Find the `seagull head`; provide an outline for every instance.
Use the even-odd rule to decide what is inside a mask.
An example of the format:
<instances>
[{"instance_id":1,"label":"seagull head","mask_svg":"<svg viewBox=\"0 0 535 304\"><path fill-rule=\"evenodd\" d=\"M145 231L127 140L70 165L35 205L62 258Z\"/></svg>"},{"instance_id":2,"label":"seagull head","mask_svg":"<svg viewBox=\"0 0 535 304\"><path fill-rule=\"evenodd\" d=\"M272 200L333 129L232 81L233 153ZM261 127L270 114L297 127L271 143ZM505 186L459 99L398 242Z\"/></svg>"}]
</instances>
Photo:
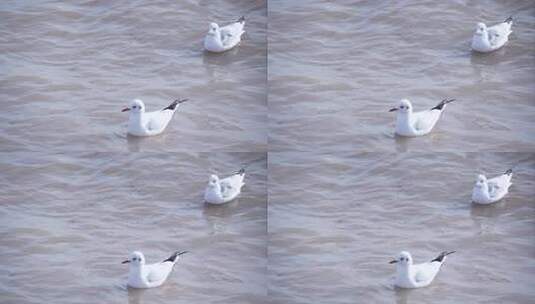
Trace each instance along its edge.
<instances>
[{"instance_id":1,"label":"seagull head","mask_svg":"<svg viewBox=\"0 0 535 304\"><path fill-rule=\"evenodd\" d=\"M143 253L142 253L138 251L135 251L131 253L129 259L122 262L122 264L124 264L128 263L131 265L137 266L144 265L145 263L145 259Z\"/></svg>"},{"instance_id":2,"label":"seagull head","mask_svg":"<svg viewBox=\"0 0 535 304\"><path fill-rule=\"evenodd\" d=\"M209 181L208 186L212 188L216 187L218 185L219 181L219 180L218 176L213 174L209 177Z\"/></svg>"},{"instance_id":3,"label":"seagull head","mask_svg":"<svg viewBox=\"0 0 535 304\"><path fill-rule=\"evenodd\" d=\"M481 175L478 175L475 187L480 188L484 187L487 183L487 177L486 179L485 175L479 174Z\"/></svg>"},{"instance_id":4,"label":"seagull head","mask_svg":"<svg viewBox=\"0 0 535 304\"><path fill-rule=\"evenodd\" d=\"M413 262L412 257L410 253L406 251L403 251L398 254L397 258L389 262L391 264L396 264L401 266L405 266L412 265Z\"/></svg>"},{"instance_id":5,"label":"seagull head","mask_svg":"<svg viewBox=\"0 0 535 304\"><path fill-rule=\"evenodd\" d=\"M142 100L138 99L134 99L130 104L129 107L124 108L122 111L122 112L131 111L134 113L143 113L145 110L145 106Z\"/></svg>"},{"instance_id":6,"label":"seagull head","mask_svg":"<svg viewBox=\"0 0 535 304\"><path fill-rule=\"evenodd\" d=\"M208 36L209 35L215 35L213 36L217 35L218 31L219 31L219 27L218 24L214 23L210 23L209 28Z\"/></svg>"},{"instance_id":7,"label":"seagull head","mask_svg":"<svg viewBox=\"0 0 535 304\"><path fill-rule=\"evenodd\" d=\"M411 102L407 99L402 99L399 103L398 107L395 107L389 110L390 112L397 111L401 112L402 113L407 113L412 111L412 106Z\"/></svg>"},{"instance_id":8,"label":"seagull head","mask_svg":"<svg viewBox=\"0 0 535 304\"><path fill-rule=\"evenodd\" d=\"M486 32L487 28L485 24L480 22L480 23L477 24L475 35L482 35Z\"/></svg>"}]
</instances>

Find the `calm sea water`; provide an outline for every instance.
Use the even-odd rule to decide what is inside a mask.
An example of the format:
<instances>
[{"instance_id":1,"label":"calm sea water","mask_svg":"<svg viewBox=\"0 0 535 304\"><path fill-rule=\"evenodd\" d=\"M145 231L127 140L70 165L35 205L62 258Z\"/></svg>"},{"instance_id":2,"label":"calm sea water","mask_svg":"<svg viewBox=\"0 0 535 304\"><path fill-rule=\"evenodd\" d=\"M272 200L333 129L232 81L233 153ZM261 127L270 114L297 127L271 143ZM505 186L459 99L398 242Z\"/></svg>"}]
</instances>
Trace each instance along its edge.
<instances>
[{"instance_id":1,"label":"calm sea water","mask_svg":"<svg viewBox=\"0 0 535 304\"><path fill-rule=\"evenodd\" d=\"M269 294L274 303L531 303L535 295L532 284L535 279L535 203L535 153L384 153L320 155L313 153L270 153L269 162L269 210L268 214L269 246ZM429 261L445 250L457 250L448 259L433 283L430 287L414 290L400 290L394 288L391 281L395 273L395 267L388 263L401 250L410 250L416 263ZM492 206L478 206L471 203L471 193L477 174L497 175L511 166L514 170L513 183L509 195L502 201Z\"/></svg>"},{"instance_id":2,"label":"calm sea water","mask_svg":"<svg viewBox=\"0 0 535 304\"><path fill-rule=\"evenodd\" d=\"M530 303L535 296L532 286L535 276L535 204L535 116L535 4L531 1L326 1L312 0L56 1L4 1L0 4L0 292L1 303L85 303L96 300L107 303ZM393 288L391 281L395 269L387 262L402 249L411 251L416 261L427 261L443 250L455 250L434 283L426 289L404 291ZM149 262L162 260L175 250L189 250L164 286L153 290L126 289L127 267L119 263L133 250L142 250ZM417 110L430 108L446 97L455 99L431 135L407 140L393 135L394 117L388 110L402 98L410 98ZM142 139L126 136L127 116L119 111L134 97L145 101L148 111L162 108L178 97L191 99L182 106L163 135ZM246 164L246 186L239 200L223 206L204 205L201 198L209 173L229 174ZM202 40L210 22L227 23L245 15L247 31L240 47L219 55L203 53ZM477 173L496 175L512 166L515 172L509 197L497 204L483 207L470 204L471 190ZM508 46L492 54L480 55L470 53L470 41L477 22L496 23L513 14L515 22Z\"/></svg>"},{"instance_id":3,"label":"calm sea water","mask_svg":"<svg viewBox=\"0 0 535 304\"><path fill-rule=\"evenodd\" d=\"M65 155L17 152L0 156L0 174L2 206L0 210L0 303L86 303L90 302L115 303L261 303L266 297L266 228L267 222L266 162L265 153L187 153L84 153ZM165 285L159 288L147 290L126 289L128 267L120 263L134 250L141 250L149 263L161 261L177 250L189 250L176 266ZM246 184L240 197L227 205L215 206L204 204L203 193L210 173L227 174L246 164Z\"/></svg>"},{"instance_id":4,"label":"calm sea water","mask_svg":"<svg viewBox=\"0 0 535 304\"><path fill-rule=\"evenodd\" d=\"M266 65L266 1L146 1L2 1L0 9L0 96L2 129L0 139L2 150L59 151L265 151L267 142ZM177 98L190 98L189 102L181 108L163 136L140 140L126 136L127 115L120 112L134 97L144 100L148 111L161 109ZM202 43L210 22L228 23L242 16L247 17L246 34L241 47L220 56L204 53Z\"/></svg>"},{"instance_id":5,"label":"calm sea water","mask_svg":"<svg viewBox=\"0 0 535 304\"><path fill-rule=\"evenodd\" d=\"M535 99L535 3L531 1L343 1L269 1L269 67L270 151L290 150L331 152L348 151L460 151L535 151L535 126L534 122ZM433 108L443 98L457 98L456 102L450 105L435 131L427 137L406 140L394 137L394 114L387 112L403 98L411 99L416 110ZM485 56L470 53L470 43L477 22L498 23L511 15L515 20L509 44L500 51Z\"/></svg>"}]
</instances>

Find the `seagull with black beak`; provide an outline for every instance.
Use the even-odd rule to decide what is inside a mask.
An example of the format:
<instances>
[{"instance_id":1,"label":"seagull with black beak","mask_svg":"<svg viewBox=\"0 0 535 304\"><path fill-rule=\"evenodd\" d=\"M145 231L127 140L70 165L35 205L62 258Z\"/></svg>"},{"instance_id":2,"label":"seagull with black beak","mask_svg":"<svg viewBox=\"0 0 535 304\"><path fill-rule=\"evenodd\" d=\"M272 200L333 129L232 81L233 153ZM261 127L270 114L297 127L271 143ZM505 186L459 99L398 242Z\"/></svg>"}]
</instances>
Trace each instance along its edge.
<instances>
[{"instance_id":1,"label":"seagull with black beak","mask_svg":"<svg viewBox=\"0 0 535 304\"><path fill-rule=\"evenodd\" d=\"M134 251L130 255L129 259L122 262L124 264L129 264L129 272L127 286L134 288L148 288L157 287L163 284L173 269L180 256L188 252L188 251L175 252L168 258L160 263L150 264L146 264L144 254L138 251Z\"/></svg>"},{"instance_id":2,"label":"seagull with black beak","mask_svg":"<svg viewBox=\"0 0 535 304\"><path fill-rule=\"evenodd\" d=\"M128 130L128 134L136 136L148 136L159 135L164 131L178 109L179 105L187 101L189 99L178 99L174 101L168 106L158 111L148 112L145 111L145 106L142 100L138 99L134 99L129 106L123 109L122 112L129 112Z\"/></svg>"},{"instance_id":3,"label":"seagull with black beak","mask_svg":"<svg viewBox=\"0 0 535 304\"><path fill-rule=\"evenodd\" d=\"M398 257L390 262L390 264L396 264L397 268L394 285L401 288L418 288L428 286L434 279L440 270L448 255L456 252L451 250L450 252L444 251L440 255L429 262L418 264L413 264L413 260L411 255L408 251L403 251L398 254Z\"/></svg>"},{"instance_id":4,"label":"seagull with black beak","mask_svg":"<svg viewBox=\"0 0 535 304\"><path fill-rule=\"evenodd\" d=\"M411 103L408 99L402 99L397 107L390 109L389 112L397 111L395 133L401 136L413 137L426 135L426 134L430 133L440 118L448 103L452 102L456 99L444 99L437 105L429 110L413 112L413 107Z\"/></svg>"}]
</instances>

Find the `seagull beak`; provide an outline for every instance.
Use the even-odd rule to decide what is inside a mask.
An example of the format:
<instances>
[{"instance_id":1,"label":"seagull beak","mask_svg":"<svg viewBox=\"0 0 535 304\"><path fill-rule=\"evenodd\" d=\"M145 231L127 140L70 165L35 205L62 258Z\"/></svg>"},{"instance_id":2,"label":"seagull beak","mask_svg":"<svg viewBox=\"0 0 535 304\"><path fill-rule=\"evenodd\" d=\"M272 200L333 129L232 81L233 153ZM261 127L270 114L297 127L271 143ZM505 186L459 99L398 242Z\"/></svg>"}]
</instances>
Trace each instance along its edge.
<instances>
[{"instance_id":1,"label":"seagull beak","mask_svg":"<svg viewBox=\"0 0 535 304\"><path fill-rule=\"evenodd\" d=\"M389 110L389 112L393 112L399 110L398 108L393 108Z\"/></svg>"},{"instance_id":2,"label":"seagull beak","mask_svg":"<svg viewBox=\"0 0 535 304\"><path fill-rule=\"evenodd\" d=\"M128 108L121 109L123 110L120 112L125 112L130 111L130 108L126 107Z\"/></svg>"},{"instance_id":3,"label":"seagull beak","mask_svg":"<svg viewBox=\"0 0 535 304\"><path fill-rule=\"evenodd\" d=\"M187 251L183 251L177 254L178 256L182 255L186 253L190 253Z\"/></svg>"},{"instance_id":4,"label":"seagull beak","mask_svg":"<svg viewBox=\"0 0 535 304\"><path fill-rule=\"evenodd\" d=\"M398 262L397 260L393 260L388 263L390 264L394 264Z\"/></svg>"},{"instance_id":5,"label":"seagull beak","mask_svg":"<svg viewBox=\"0 0 535 304\"><path fill-rule=\"evenodd\" d=\"M126 260L121 263L124 264L130 263L130 260Z\"/></svg>"}]
</instances>

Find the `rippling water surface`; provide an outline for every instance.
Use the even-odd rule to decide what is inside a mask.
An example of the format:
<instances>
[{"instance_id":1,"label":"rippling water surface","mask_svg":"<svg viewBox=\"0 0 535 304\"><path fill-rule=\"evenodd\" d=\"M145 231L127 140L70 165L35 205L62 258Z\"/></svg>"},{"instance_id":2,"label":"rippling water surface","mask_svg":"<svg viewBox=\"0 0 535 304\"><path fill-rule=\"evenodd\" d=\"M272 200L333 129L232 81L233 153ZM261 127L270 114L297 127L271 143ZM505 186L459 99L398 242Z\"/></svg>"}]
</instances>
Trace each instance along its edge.
<instances>
[{"instance_id":1,"label":"rippling water surface","mask_svg":"<svg viewBox=\"0 0 535 304\"><path fill-rule=\"evenodd\" d=\"M535 123L535 5L533 1L331 1L319 0L43 1L1 1L0 7L0 303L126 303L530 303L534 298L535 262ZM391 281L395 269L387 262L401 250L411 250L415 261L428 261L444 250L456 250L431 286L418 290L395 290ZM133 250L142 250L149 262L162 260L175 250L189 250L164 286L149 290L126 289L127 267L119 263ZM431 108L444 98L455 98L432 134L426 137L405 139L394 136L394 115L388 112L402 97L411 99L416 110ZM119 111L136 97L145 101L148 110L158 110L178 97L191 99L180 108L164 135L148 138L126 137L127 115ZM209 173L227 174L247 165L246 185L240 199L223 206L206 206L201 199ZM210 22L227 23L245 15L247 31L239 48L217 55L203 52L202 41ZM477 22L497 23L512 15L515 21L508 46L494 53L482 55L470 53L470 41ZM475 206L469 201L476 174L497 175L510 167L514 169L513 186L505 200L490 206Z\"/></svg>"},{"instance_id":2,"label":"rippling water surface","mask_svg":"<svg viewBox=\"0 0 535 304\"><path fill-rule=\"evenodd\" d=\"M535 279L535 244L532 239L535 232L535 155L518 153L444 153L424 154L415 152L399 154L380 153L323 155L287 152L270 154L269 163L269 293L274 303L531 303L535 295L532 284ZM450 256L432 285L419 290L401 290L393 288L391 280L396 268L388 263L401 250L409 250L416 262L430 261L443 250L457 250ZM511 166L515 171L509 195L502 201L492 206L478 206L471 204L471 191L478 172L491 176L500 173Z\"/></svg>"},{"instance_id":3,"label":"rippling water surface","mask_svg":"<svg viewBox=\"0 0 535 304\"><path fill-rule=\"evenodd\" d=\"M289 1L280 0L269 2L269 65L270 151L298 150L303 151L405 151L410 150L461 151L532 151L535 147L535 127L533 116L535 105L535 3L530 1ZM402 97L413 101L415 109L429 109L445 98L456 98L457 102L451 104L434 132L428 137L405 140L394 138L394 115L388 112ZM470 42L477 22L496 23L502 21L513 14L515 22L509 44L497 52L485 56L470 53Z\"/></svg>"},{"instance_id":4,"label":"rippling water surface","mask_svg":"<svg viewBox=\"0 0 535 304\"><path fill-rule=\"evenodd\" d=\"M0 143L3 150L60 151L265 151L267 142L266 69L266 1L153 1L135 0L131 1L2 1L0 6L0 95L2 130L0 134ZM142 140L126 137L127 115L119 111L136 97L144 100L149 111L161 109L178 97L191 99L179 111L167 131L161 136ZM242 15L248 19L243 44L234 50L221 55L203 53L202 41L210 22L228 23Z\"/></svg>"},{"instance_id":5,"label":"rippling water surface","mask_svg":"<svg viewBox=\"0 0 535 304\"><path fill-rule=\"evenodd\" d=\"M205 154L176 154L144 153L138 154L96 153L68 155L17 153L0 156L0 174L2 205L0 209L0 291L0 303L156 303L262 303L266 294L265 270L266 266L266 153ZM159 262L176 250L190 250L178 263L168 280L162 287L148 290L130 290L126 288L128 268L120 263L134 250L143 251L148 262ZM210 173L229 174L243 165L247 165L246 184L240 197L227 205L211 206L203 203L203 192Z\"/></svg>"}]
</instances>

